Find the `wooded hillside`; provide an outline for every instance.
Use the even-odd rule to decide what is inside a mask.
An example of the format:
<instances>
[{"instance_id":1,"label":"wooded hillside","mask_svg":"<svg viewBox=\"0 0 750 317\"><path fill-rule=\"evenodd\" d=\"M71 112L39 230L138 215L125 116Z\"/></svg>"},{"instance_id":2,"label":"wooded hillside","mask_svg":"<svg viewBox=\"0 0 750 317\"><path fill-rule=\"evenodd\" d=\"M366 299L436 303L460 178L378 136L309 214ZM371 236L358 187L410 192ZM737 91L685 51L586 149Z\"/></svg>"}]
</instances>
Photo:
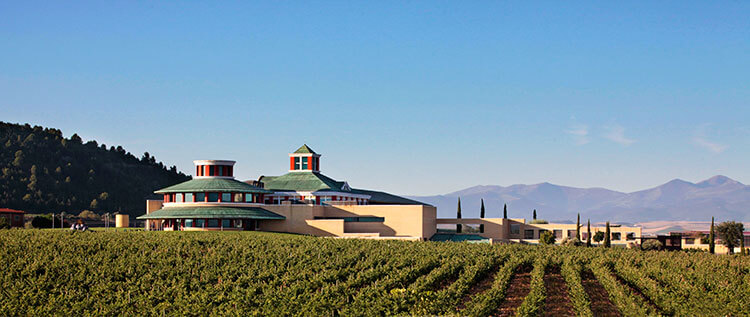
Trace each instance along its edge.
<instances>
[{"instance_id":1,"label":"wooded hillside","mask_svg":"<svg viewBox=\"0 0 750 317\"><path fill-rule=\"evenodd\" d=\"M138 216L145 212L145 199L153 196L154 190L188 180L191 178L176 170L175 166L168 168L146 152L140 159L128 152L120 146L107 146L93 141L83 142L77 134L65 139L60 129L0 122L0 206L35 213L64 211L77 214L82 210L88 209L99 213L108 212L120 212Z\"/></svg>"}]
</instances>

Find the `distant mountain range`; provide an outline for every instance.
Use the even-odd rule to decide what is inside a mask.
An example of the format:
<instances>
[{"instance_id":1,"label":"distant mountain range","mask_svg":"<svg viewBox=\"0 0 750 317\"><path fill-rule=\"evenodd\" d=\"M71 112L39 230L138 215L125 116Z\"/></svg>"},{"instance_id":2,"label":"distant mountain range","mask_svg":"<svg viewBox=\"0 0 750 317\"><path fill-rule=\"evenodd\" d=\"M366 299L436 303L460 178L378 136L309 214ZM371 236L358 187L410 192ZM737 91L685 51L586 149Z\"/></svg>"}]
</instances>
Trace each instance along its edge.
<instances>
[{"instance_id":1,"label":"distant mountain range","mask_svg":"<svg viewBox=\"0 0 750 317\"><path fill-rule=\"evenodd\" d=\"M463 218L474 218L479 216L480 199L484 199L487 217L502 217L503 204L508 203L508 217L531 219L533 209L537 210L538 218L553 221L575 221L576 213L581 213L581 218L596 221L614 221L622 223L630 223L659 220L709 221L713 215L718 220L750 221L750 187L727 177L719 175L698 183L693 183L678 179L673 180L658 187L630 193L626 193L600 188L577 188L544 183L532 185L492 186L476 186L444 195L430 196L409 196L409 198L437 206L439 218L452 218L456 216L457 198L461 198Z\"/></svg>"}]
</instances>

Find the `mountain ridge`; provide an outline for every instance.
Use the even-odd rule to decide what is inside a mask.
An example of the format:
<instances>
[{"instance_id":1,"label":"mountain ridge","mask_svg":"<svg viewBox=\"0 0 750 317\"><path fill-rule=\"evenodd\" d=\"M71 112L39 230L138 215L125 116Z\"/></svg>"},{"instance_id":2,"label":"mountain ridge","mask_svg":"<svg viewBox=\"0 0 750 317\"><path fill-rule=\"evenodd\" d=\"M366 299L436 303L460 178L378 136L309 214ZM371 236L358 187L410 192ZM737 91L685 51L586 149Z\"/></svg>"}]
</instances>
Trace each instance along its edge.
<instances>
[{"instance_id":1,"label":"mountain ridge","mask_svg":"<svg viewBox=\"0 0 750 317\"><path fill-rule=\"evenodd\" d=\"M523 184L516 184L508 186L492 185L477 185L442 195L426 196L406 196L412 199L418 200L438 207L438 217L443 218L455 217L456 201L461 196L463 216L467 218L478 217L480 200L484 198L488 217L501 217L503 205L508 203L509 217L530 218L532 210L536 208L542 219L568 221L580 212L583 219L589 218L593 221L619 221L629 222L663 220L678 220L701 221L712 216L727 220L750 221L750 186L723 175L717 175L705 180L695 183L676 178L658 186L631 192L622 192L600 187L583 188L552 184L548 182L527 185Z\"/></svg>"}]
</instances>

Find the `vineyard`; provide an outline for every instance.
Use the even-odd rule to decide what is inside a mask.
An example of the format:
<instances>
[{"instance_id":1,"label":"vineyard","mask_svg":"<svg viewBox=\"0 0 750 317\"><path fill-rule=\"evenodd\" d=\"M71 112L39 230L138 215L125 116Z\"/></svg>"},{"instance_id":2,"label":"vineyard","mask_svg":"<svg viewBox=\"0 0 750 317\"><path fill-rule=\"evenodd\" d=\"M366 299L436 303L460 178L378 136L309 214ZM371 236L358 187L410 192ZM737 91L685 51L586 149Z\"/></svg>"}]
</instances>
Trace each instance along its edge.
<instances>
[{"instance_id":1,"label":"vineyard","mask_svg":"<svg viewBox=\"0 0 750 317\"><path fill-rule=\"evenodd\" d=\"M737 316L750 314L750 257L722 256L700 253L643 251L620 249L507 245L333 239L257 232L77 232L45 230L0 230L0 257L2 272L0 279L0 316L25 315L309 315L314 316L351 315L419 315L518 316L541 315L619 316L673 315L678 316Z\"/></svg>"}]
</instances>

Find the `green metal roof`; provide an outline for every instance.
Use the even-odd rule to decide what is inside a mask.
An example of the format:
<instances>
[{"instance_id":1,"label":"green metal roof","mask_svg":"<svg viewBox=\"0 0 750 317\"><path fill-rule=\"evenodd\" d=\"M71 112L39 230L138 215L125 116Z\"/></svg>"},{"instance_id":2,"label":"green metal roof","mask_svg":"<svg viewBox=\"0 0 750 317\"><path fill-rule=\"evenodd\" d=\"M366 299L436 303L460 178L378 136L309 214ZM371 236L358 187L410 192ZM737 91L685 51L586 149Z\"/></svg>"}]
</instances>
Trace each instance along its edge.
<instances>
[{"instance_id":1,"label":"green metal roof","mask_svg":"<svg viewBox=\"0 0 750 317\"><path fill-rule=\"evenodd\" d=\"M292 172L279 176L261 176L260 181L264 183L264 188L275 191L339 191L343 192L342 187L345 182L338 182L320 173L305 171L299 172Z\"/></svg>"},{"instance_id":2,"label":"green metal roof","mask_svg":"<svg viewBox=\"0 0 750 317\"><path fill-rule=\"evenodd\" d=\"M155 191L157 194L181 192L212 192L216 191L227 192L254 193L272 193L272 192L237 180L224 178L197 178L199 179L194 179Z\"/></svg>"},{"instance_id":3,"label":"green metal roof","mask_svg":"<svg viewBox=\"0 0 750 317\"><path fill-rule=\"evenodd\" d=\"M137 219L162 219L185 218L211 218L234 219L240 218L247 219L277 219L282 220L287 218L259 207L235 207L213 206L202 206L200 207L167 207L154 211L149 214L137 217Z\"/></svg>"},{"instance_id":4,"label":"green metal roof","mask_svg":"<svg viewBox=\"0 0 750 317\"><path fill-rule=\"evenodd\" d=\"M368 204L375 205L422 205L431 206L431 205L414 200L391 194L384 192L368 190L358 189L352 189L352 193L370 195L371 197L368 202Z\"/></svg>"},{"instance_id":5,"label":"green metal roof","mask_svg":"<svg viewBox=\"0 0 750 317\"><path fill-rule=\"evenodd\" d=\"M305 144L302 146L293 153L297 154L317 154L309 147Z\"/></svg>"},{"instance_id":6,"label":"green metal roof","mask_svg":"<svg viewBox=\"0 0 750 317\"><path fill-rule=\"evenodd\" d=\"M264 183L264 188L276 191L332 191L343 192L366 195L370 195L369 204L385 204L400 205L429 205L424 203L384 192L351 188L349 191L343 191L342 186L346 183L334 180L318 172L305 172L290 172L281 176L261 176L260 181Z\"/></svg>"}]
</instances>

